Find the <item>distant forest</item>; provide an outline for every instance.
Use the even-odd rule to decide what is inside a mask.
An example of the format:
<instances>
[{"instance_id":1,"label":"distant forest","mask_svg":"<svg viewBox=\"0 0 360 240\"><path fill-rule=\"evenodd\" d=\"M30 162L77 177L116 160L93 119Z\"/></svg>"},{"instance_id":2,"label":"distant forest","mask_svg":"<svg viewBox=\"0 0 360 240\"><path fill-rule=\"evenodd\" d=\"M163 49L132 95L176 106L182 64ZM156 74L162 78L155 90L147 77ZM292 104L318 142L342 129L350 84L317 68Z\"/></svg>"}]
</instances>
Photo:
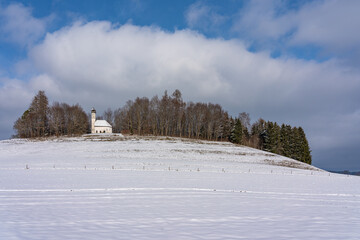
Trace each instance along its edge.
<instances>
[{"instance_id":1,"label":"distant forest","mask_svg":"<svg viewBox=\"0 0 360 240\"><path fill-rule=\"evenodd\" d=\"M100 118L107 120L113 127L113 132L118 133L144 135L152 135L182 137L211 140L226 141L251 147L282 155L310 164L312 161L310 148L303 129L298 127L266 121L261 118L250 125L250 115L245 112L240 113L238 117L232 117L218 104L194 102L183 102L181 91L175 90L172 95L168 95L167 90L162 97L155 96L150 99L145 97L127 101L124 106L115 110L107 109ZM90 132L90 116L77 104L71 106L65 103L54 102L50 107L44 91L39 91L32 101L30 106L14 124L14 128L17 133L15 137L28 138L69 135L80 135Z\"/></svg>"}]
</instances>

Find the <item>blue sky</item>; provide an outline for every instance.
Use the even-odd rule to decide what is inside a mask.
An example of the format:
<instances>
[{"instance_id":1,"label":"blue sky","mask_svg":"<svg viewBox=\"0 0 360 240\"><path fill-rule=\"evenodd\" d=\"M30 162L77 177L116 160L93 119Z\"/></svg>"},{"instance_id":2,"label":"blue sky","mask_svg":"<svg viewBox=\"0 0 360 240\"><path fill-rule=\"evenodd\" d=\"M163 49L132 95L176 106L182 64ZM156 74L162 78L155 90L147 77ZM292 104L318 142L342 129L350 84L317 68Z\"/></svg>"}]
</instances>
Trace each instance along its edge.
<instances>
[{"instance_id":1,"label":"blue sky","mask_svg":"<svg viewBox=\"0 0 360 240\"><path fill-rule=\"evenodd\" d=\"M29 10L34 18L41 19L48 19L47 28L49 32L55 31L66 25L70 25L75 21L109 21L115 24L123 24L130 23L141 26L158 26L164 30L172 32L179 29L186 29L190 28L201 33L210 38L220 38L229 39L236 38L245 39L248 43L247 50L255 52L264 50L264 43L256 39L251 39L244 33L232 29L239 13L244 6L250 2L246 1L235 0L219 1L196 1L190 0L178 1L152 0L142 1L138 0L106 1L104 4L97 0L77 1L43 1L1 1L1 6L5 8L10 5L20 5ZM281 46L291 32L288 33L281 37L270 42L271 46L269 49L272 57L280 57L284 53L294 55L298 58L309 59L314 59L318 61L322 61L329 58L325 55L318 54L321 50L321 46L310 44L287 47L285 51ZM10 42L3 42L1 46L2 63L10 66L26 56L26 49L14 44ZM198 8L200 13L203 8L205 14L221 16L220 24L213 24L208 16L190 25L186 15L191 9ZM275 15L280 16L290 11L294 11L312 1L282 1L283 6L275 8ZM42 40L41 36L38 40Z\"/></svg>"},{"instance_id":2,"label":"blue sky","mask_svg":"<svg viewBox=\"0 0 360 240\"><path fill-rule=\"evenodd\" d=\"M78 103L88 110L94 105L100 113L108 107L115 109L123 106L127 100L140 96L160 95L166 90L181 89L185 100L219 103L234 116L243 111L249 112L253 122L260 118L303 127L307 133L313 153L314 166L336 170L360 170L360 164L360 105L360 67L360 15L360 2L355 0L299 1L270 0L266 1L198 1L194 0L176 1L145 0L121 1L0 1L0 138L5 139L13 134L12 124L27 108L34 94L41 89L46 91L50 101L64 101L70 104Z\"/></svg>"}]
</instances>

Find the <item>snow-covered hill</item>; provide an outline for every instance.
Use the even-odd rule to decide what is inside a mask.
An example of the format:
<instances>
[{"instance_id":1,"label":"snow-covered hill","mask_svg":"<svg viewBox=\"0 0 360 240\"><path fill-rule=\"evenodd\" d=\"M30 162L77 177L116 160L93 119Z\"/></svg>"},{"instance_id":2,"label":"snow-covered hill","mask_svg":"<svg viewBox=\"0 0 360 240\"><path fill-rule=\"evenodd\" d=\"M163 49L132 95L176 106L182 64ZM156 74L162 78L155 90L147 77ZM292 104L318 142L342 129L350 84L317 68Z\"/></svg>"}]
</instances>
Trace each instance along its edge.
<instances>
[{"instance_id":1,"label":"snow-covered hill","mask_svg":"<svg viewBox=\"0 0 360 240\"><path fill-rule=\"evenodd\" d=\"M256 239L356 239L359 233L360 219L360 178L329 173L291 159L254 149L234 145L230 143L159 137L126 137L115 135L102 136L88 135L80 138L56 138L44 141L34 141L19 139L0 141L0 239L237 239L241 238Z\"/></svg>"}]
</instances>

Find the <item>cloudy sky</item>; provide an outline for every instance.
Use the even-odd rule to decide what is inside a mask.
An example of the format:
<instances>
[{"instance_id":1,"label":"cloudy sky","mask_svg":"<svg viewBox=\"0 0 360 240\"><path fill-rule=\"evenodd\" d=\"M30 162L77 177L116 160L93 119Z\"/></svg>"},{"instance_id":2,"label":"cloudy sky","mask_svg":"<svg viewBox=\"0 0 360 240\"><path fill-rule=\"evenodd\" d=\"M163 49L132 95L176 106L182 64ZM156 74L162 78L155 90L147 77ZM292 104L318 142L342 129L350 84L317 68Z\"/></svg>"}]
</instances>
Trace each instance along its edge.
<instances>
[{"instance_id":1,"label":"cloudy sky","mask_svg":"<svg viewBox=\"0 0 360 240\"><path fill-rule=\"evenodd\" d=\"M87 1L56 0L50 1L0 1L0 139L9 138L13 133L12 127L14 122L28 107L33 96L40 90L45 90L50 102L63 101L72 104L78 103L87 111L93 106L101 113L109 106L114 109L123 106L126 101L136 97L162 95L165 89L171 92L178 88L183 94L184 100L220 103L233 117L244 111L250 113L253 122L260 118L303 127L309 140L315 166L331 170L360 170L360 0L294 1L279 0L257 1L226 0L222 1L198 1L194 0L172 1L161 0Z\"/></svg>"}]
</instances>

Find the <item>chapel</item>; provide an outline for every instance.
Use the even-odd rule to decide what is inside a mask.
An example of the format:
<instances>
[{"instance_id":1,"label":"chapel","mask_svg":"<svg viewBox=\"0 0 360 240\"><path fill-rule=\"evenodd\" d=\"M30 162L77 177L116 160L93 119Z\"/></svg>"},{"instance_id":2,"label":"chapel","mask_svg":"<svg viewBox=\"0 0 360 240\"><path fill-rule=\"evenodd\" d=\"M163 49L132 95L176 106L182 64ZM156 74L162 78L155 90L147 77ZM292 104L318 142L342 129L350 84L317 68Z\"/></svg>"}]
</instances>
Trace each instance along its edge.
<instances>
[{"instance_id":1,"label":"chapel","mask_svg":"<svg viewBox=\"0 0 360 240\"><path fill-rule=\"evenodd\" d=\"M105 120L96 120L96 111L93 107L91 110L91 132L92 134L101 133L112 133L112 126Z\"/></svg>"}]
</instances>

